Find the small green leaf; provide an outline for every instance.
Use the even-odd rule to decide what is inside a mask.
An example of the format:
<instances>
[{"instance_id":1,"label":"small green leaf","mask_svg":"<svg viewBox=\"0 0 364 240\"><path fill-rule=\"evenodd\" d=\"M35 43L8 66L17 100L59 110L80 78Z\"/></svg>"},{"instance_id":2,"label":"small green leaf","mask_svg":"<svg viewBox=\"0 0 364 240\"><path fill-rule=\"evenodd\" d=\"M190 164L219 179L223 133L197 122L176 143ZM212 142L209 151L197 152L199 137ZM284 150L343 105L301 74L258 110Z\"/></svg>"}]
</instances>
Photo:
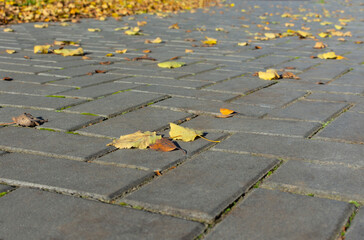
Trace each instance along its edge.
<instances>
[{"instance_id":1,"label":"small green leaf","mask_svg":"<svg viewBox=\"0 0 364 240\"><path fill-rule=\"evenodd\" d=\"M166 62L158 63L158 66L162 68L178 68L183 66L186 64L183 62L177 62L169 61L171 62Z\"/></svg>"}]
</instances>

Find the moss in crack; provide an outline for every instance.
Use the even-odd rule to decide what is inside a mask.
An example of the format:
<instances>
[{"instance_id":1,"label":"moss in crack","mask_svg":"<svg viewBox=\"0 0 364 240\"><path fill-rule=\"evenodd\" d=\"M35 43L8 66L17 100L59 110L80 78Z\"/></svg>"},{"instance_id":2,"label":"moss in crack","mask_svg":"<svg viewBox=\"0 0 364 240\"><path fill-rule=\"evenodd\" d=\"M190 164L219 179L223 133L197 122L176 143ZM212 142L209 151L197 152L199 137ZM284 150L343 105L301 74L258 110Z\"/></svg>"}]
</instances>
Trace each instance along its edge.
<instances>
[{"instance_id":1,"label":"moss in crack","mask_svg":"<svg viewBox=\"0 0 364 240\"><path fill-rule=\"evenodd\" d=\"M310 193L308 194L306 195L312 197L316 196L312 193Z\"/></svg>"},{"instance_id":2,"label":"moss in crack","mask_svg":"<svg viewBox=\"0 0 364 240\"><path fill-rule=\"evenodd\" d=\"M350 202L349 200L349 203L354 204L356 208L359 208L360 206L360 204L356 201L351 200Z\"/></svg>"},{"instance_id":3,"label":"moss in crack","mask_svg":"<svg viewBox=\"0 0 364 240\"><path fill-rule=\"evenodd\" d=\"M0 198L6 195L8 192L0 192Z\"/></svg>"},{"instance_id":4,"label":"moss in crack","mask_svg":"<svg viewBox=\"0 0 364 240\"><path fill-rule=\"evenodd\" d=\"M131 89L125 89L127 90L122 90L112 93L112 95L113 95L124 92L131 91Z\"/></svg>"},{"instance_id":5,"label":"moss in crack","mask_svg":"<svg viewBox=\"0 0 364 240\"><path fill-rule=\"evenodd\" d=\"M262 180L260 180L252 187L255 188L259 188L259 187L262 182Z\"/></svg>"},{"instance_id":6,"label":"moss in crack","mask_svg":"<svg viewBox=\"0 0 364 240\"><path fill-rule=\"evenodd\" d=\"M128 204L124 202L120 202L119 205L124 206L130 206Z\"/></svg>"},{"instance_id":7,"label":"moss in crack","mask_svg":"<svg viewBox=\"0 0 364 240\"><path fill-rule=\"evenodd\" d=\"M350 227L352 222L356 215L356 211L354 211L349 218L346 224L345 225L342 229L341 234L341 239L345 239L345 237L344 237L347 231Z\"/></svg>"},{"instance_id":8,"label":"moss in crack","mask_svg":"<svg viewBox=\"0 0 364 240\"><path fill-rule=\"evenodd\" d=\"M48 128L46 128L41 127L36 129L40 130L44 130L54 132L60 132L54 129Z\"/></svg>"},{"instance_id":9,"label":"moss in crack","mask_svg":"<svg viewBox=\"0 0 364 240\"><path fill-rule=\"evenodd\" d=\"M85 112L83 113L79 113L82 115L86 115L95 116L99 116L99 115Z\"/></svg>"},{"instance_id":10,"label":"moss in crack","mask_svg":"<svg viewBox=\"0 0 364 240\"><path fill-rule=\"evenodd\" d=\"M47 95L44 97L48 97L59 98L67 98L65 96L61 95Z\"/></svg>"}]
</instances>

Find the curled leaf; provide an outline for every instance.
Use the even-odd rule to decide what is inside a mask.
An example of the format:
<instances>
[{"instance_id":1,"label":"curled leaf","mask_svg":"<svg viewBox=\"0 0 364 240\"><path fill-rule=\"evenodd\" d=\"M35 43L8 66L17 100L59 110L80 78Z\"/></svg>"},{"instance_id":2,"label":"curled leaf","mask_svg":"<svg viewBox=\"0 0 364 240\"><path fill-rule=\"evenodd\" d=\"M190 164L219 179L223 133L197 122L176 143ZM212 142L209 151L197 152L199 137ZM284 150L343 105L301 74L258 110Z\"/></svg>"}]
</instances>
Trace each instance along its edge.
<instances>
[{"instance_id":1,"label":"curled leaf","mask_svg":"<svg viewBox=\"0 0 364 240\"><path fill-rule=\"evenodd\" d=\"M113 57L115 55L113 53L109 53L104 56L108 57Z\"/></svg>"},{"instance_id":2,"label":"curled leaf","mask_svg":"<svg viewBox=\"0 0 364 240\"><path fill-rule=\"evenodd\" d=\"M8 49L5 51L9 54L12 54L17 53L15 52L17 51Z\"/></svg>"},{"instance_id":3,"label":"curled leaf","mask_svg":"<svg viewBox=\"0 0 364 240\"><path fill-rule=\"evenodd\" d=\"M258 77L263 80L268 80L279 79L280 77L276 70L274 69L269 69L267 70L265 71L267 72L261 72L263 71L258 72Z\"/></svg>"},{"instance_id":4,"label":"curled leaf","mask_svg":"<svg viewBox=\"0 0 364 240\"><path fill-rule=\"evenodd\" d=\"M183 127L173 123L170 123L170 130L169 134L172 139L177 140L181 140L186 142L193 141L194 141L196 137L201 135L204 133L201 131L196 130L189 128Z\"/></svg>"},{"instance_id":5,"label":"curled leaf","mask_svg":"<svg viewBox=\"0 0 364 240\"><path fill-rule=\"evenodd\" d=\"M76 49L60 49L54 50L54 53L57 54L64 56L64 57L69 56L82 56L84 53L82 48L78 48Z\"/></svg>"},{"instance_id":6,"label":"curled leaf","mask_svg":"<svg viewBox=\"0 0 364 240\"><path fill-rule=\"evenodd\" d=\"M91 32L99 32L102 30L98 28L88 28L88 31Z\"/></svg>"},{"instance_id":7,"label":"curled leaf","mask_svg":"<svg viewBox=\"0 0 364 240\"><path fill-rule=\"evenodd\" d=\"M150 148L157 151L167 152L172 151L178 148L177 147L171 140L170 140L166 138L160 138L162 139L157 139L155 143L150 145L149 148Z\"/></svg>"},{"instance_id":8,"label":"curled leaf","mask_svg":"<svg viewBox=\"0 0 364 240\"><path fill-rule=\"evenodd\" d=\"M34 53L37 54L47 54L49 51L49 47L50 49L51 45L37 45L35 46L34 47Z\"/></svg>"},{"instance_id":9,"label":"curled leaf","mask_svg":"<svg viewBox=\"0 0 364 240\"><path fill-rule=\"evenodd\" d=\"M220 108L220 113L223 115L229 115L235 112L236 111L224 108Z\"/></svg>"},{"instance_id":10,"label":"curled leaf","mask_svg":"<svg viewBox=\"0 0 364 240\"><path fill-rule=\"evenodd\" d=\"M145 40L146 45L147 44L151 43L158 44L162 42L162 39L159 37L157 37L157 38L153 40L148 40L150 39Z\"/></svg>"},{"instance_id":11,"label":"curled leaf","mask_svg":"<svg viewBox=\"0 0 364 240\"><path fill-rule=\"evenodd\" d=\"M179 25L177 24L179 23L174 23L176 24L173 24L167 28L171 29L180 29Z\"/></svg>"},{"instance_id":12,"label":"curled leaf","mask_svg":"<svg viewBox=\"0 0 364 240\"><path fill-rule=\"evenodd\" d=\"M144 132L138 131L134 133L122 136L118 139L113 140L111 143L107 144L107 146L115 146L116 148L123 149L128 149L132 148L145 149L152 144L156 143L156 139L161 139L162 137L158 135L156 135L156 132L148 132L150 131Z\"/></svg>"},{"instance_id":13,"label":"curled leaf","mask_svg":"<svg viewBox=\"0 0 364 240\"><path fill-rule=\"evenodd\" d=\"M313 48L317 49L321 49L326 47L326 45L322 42L316 42L314 47Z\"/></svg>"},{"instance_id":14,"label":"curled leaf","mask_svg":"<svg viewBox=\"0 0 364 240\"><path fill-rule=\"evenodd\" d=\"M245 46L249 45L248 42L240 42L236 45L241 46Z\"/></svg>"},{"instance_id":15,"label":"curled leaf","mask_svg":"<svg viewBox=\"0 0 364 240\"><path fill-rule=\"evenodd\" d=\"M204 43L202 44L212 45L216 45L217 43L217 39L206 37L205 36L206 40L202 42Z\"/></svg>"}]
</instances>

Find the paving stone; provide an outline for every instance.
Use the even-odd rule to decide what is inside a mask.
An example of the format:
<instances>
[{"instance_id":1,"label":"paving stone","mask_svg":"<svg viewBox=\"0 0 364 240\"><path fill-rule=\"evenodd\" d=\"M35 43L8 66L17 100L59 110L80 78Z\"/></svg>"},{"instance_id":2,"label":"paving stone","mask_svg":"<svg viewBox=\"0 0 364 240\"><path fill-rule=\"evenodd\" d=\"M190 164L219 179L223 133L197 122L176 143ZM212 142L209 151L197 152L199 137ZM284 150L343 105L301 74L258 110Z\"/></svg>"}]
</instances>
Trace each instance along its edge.
<instances>
[{"instance_id":1,"label":"paving stone","mask_svg":"<svg viewBox=\"0 0 364 240\"><path fill-rule=\"evenodd\" d=\"M13 81L23 82L32 83L43 83L56 80L63 79L59 77L49 76L42 76L34 74L28 74L20 73L8 72L0 70L0 78L2 79L5 77L9 77L13 79Z\"/></svg>"},{"instance_id":2,"label":"paving stone","mask_svg":"<svg viewBox=\"0 0 364 240\"><path fill-rule=\"evenodd\" d=\"M99 156L111 151L112 147L108 147L105 145L111 141L107 139L95 138L64 133L20 127L6 127L1 129L0 143L0 149L3 150L13 152L22 152L43 155L54 157L65 158L77 160L88 160ZM9 136L13 136L10 139Z\"/></svg>"},{"instance_id":3,"label":"paving stone","mask_svg":"<svg viewBox=\"0 0 364 240\"><path fill-rule=\"evenodd\" d=\"M80 66L71 68L61 69L51 70L44 73L39 74L41 75L50 76L69 77L73 77L87 75L87 73L92 72L94 73L96 69L97 70L102 70L107 71L114 65L110 65L111 67L110 67L103 65L88 65L84 66Z\"/></svg>"},{"instance_id":4,"label":"paving stone","mask_svg":"<svg viewBox=\"0 0 364 240\"><path fill-rule=\"evenodd\" d=\"M39 126L36 126L36 128L45 128L64 131L73 131L81 128L93 123L102 121L104 119L103 117L87 115L66 113L62 112L58 112L32 109L32 110L20 108L5 107L3 108L0 107L0 122L4 123L11 122L13 117L18 116L26 112L30 113L34 116L40 118L47 119L48 121Z\"/></svg>"},{"instance_id":5,"label":"paving stone","mask_svg":"<svg viewBox=\"0 0 364 240\"><path fill-rule=\"evenodd\" d=\"M96 162L119 165L120 166L133 167L138 169L149 170L161 170L161 171L174 166L184 161L194 155L201 152L205 149L210 148L214 143L205 140L201 138L197 138L194 142L186 142L178 141L176 142L180 148L186 151L186 155L182 150L175 150L171 152L164 152L145 150L125 149L121 149L108 154L94 160ZM208 133L204 135L207 139L216 140L220 140L226 136L225 134L217 133ZM168 136L170 135L162 131L161 135Z\"/></svg>"},{"instance_id":6,"label":"paving stone","mask_svg":"<svg viewBox=\"0 0 364 240\"><path fill-rule=\"evenodd\" d=\"M11 107L21 107L41 109L48 110L58 110L68 106L72 106L84 102L85 100L74 99L68 98L61 98L41 96L36 96L16 94L12 94L0 93L0 106Z\"/></svg>"},{"instance_id":7,"label":"paving stone","mask_svg":"<svg viewBox=\"0 0 364 240\"><path fill-rule=\"evenodd\" d=\"M265 68L269 68L290 60L294 58L293 57L285 56L270 55L262 57L253 60L248 63L251 64L257 65L263 69L261 70L265 70Z\"/></svg>"},{"instance_id":8,"label":"paving stone","mask_svg":"<svg viewBox=\"0 0 364 240\"><path fill-rule=\"evenodd\" d=\"M68 112L89 113L100 115L107 117L111 117L119 114L123 112L128 111L141 106L166 98L166 96L160 94L144 93L131 91L123 92L95 100L73 107L69 108L64 111Z\"/></svg>"},{"instance_id":9,"label":"paving stone","mask_svg":"<svg viewBox=\"0 0 364 240\"><path fill-rule=\"evenodd\" d=\"M269 119L270 118L293 119L304 120L321 122L325 122L329 120L334 116L342 111L349 104L342 103L322 102L302 101L298 101L290 105L285 108L278 110L272 112L268 114Z\"/></svg>"},{"instance_id":10,"label":"paving stone","mask_svg":"<svg viewBox=\"0 0 364 240\"><path fill-rule=\"evenodd\" d=\"M215 92L205 91L190 89L181 88L169 86L162 86L153 85L149 86L141 86L134 89L134 91L137 91L155 93L166 94L172 96L188 98L195 98L197 99L208 100L225 101L233 98L237 96L237 95L226 93L221 93Z\"/></svg>"},{"instance_id":11,"label":"paving stone","mask_svg":"<svg viewBox=\"0 0 364 240\"><path fill-rule=\"evenodd\" d=\"M350 85L363 86L364 82L363 84L362 75L363 73L356 71L351 71L336 79L335 79L333 83L337 84Z\"/></svg>"},{"instance_id":12,"label":"paving stone","mask_svg":"<svg viewBox=\"0 0 364 240\"><path fill-rule=\"evenodd\" d=\"M333 101L340 102L357 102L360 98L360 96L356 95L349 94L331 93L325 93L315 92L305 97L305 99L310 100Z\"/></svg>"},{"instance_id":13,"label":"paving stone","mask_svg":"<svg viewBox=\"0 0 364 240\"><path fill-rule=\"evenodd\" d=\"M312 67L316 65L317 64L316 62L302 61L298 60L294 60L294 61L285 62L278 65L275 67L280 68L292 67L295 69L288 69L285 71L292 72L298 72L307 70Z\"/></svg>"},{"instance_id":14,"label":"paving stone","mask_svg":"<svg viewBox=\"0 0 364 240\"><path fill-rule=\"evenodd\" d=\"M144 181L154 175L153 171L144 171L128 168L124 168L107 165L103 165L70 160L53 158L44 156L30 155L15 153L11 153L0 156L0 181L10 185L32 187L56 191L74 195L86 196L103 200L110 200Z\"/></svg>"},{"instance_id":15,"label":"paving stone","mask_svg":"<svg viewBox=\"0 0 364 240\"><path fill-rule=\"evenodd\" d=\"M0 70L6 72L24 73L33 74L38 73L45 72L49 70L49 68L45 67L36 66L32 66L24 64L5 63L0 63Z\"/></svg>"},{"instance_id":16,"label":"paving stone","mask_svg":"<svg viewBox=\"0 0 364 240\"><path fill-rule=\"evenodd\" d=\"M96 85L122 79L128 76L120 76L108 74L95 74L90 76L88 75L83 76L64 79L57 81L52 81L48 84L64 86L77 87L81 88L84 87Z\"/></svg>"},{"instance_id":17,"label":"paving stone","mask_svg":"<svg viewBox=\"0 0 364 240\"><path fill-rule=\"evenodd\" d=\"M210 152L208 151L191 160L174 170L169 172L150 184L147 185L123 199L119 200L129 204L139 206L172 215L179 215L192 219L209 222L213 222L216 216L220 214L226 207L246 191L257 181L279 162L278 160L235 154ZM205 170L208 165L208 171Z\"/></svg>"},{"instance_id":18,"label":"paving stone","mask_svg":"<svg viewBox=\"0 0 364 240\"><path fill-rule=\"evenodd\" d=\"M272 82L268 82L263 80L259 80L251 78L245 77L237 77L239 78L230 79L230 80L215 84L211 86L207 87L202 90L207 91L212 91L225 93L244 94L254 91L261 88L266 87L272 84Z\"/></svg>"},{"instance_id":19,"label":"paving stone","mask_svg":"<svg viewBox=\"0 0 364 240\"><path fill-rule=\"evenodd\" d=\"M154 108L146 107L124 114L120 115L94 125L89 126L78 131L79 133L93 135L105 136L114 138L118 138L122 135L130 134L140 130L141 131L155 131L162 130L168 127L170 122L178 123L180 121L192 116L191 114L182 113L169 110L165 110Z\"/></svg>"},{"instance_id":20,"label":"paving stone","mask_svg":"<svg viewBox=\"0 0 364 240\"><path fill-rule=\"evenodd\" d=\"M320 65L315 67L314 67L303 73L298 75L300 77L300 81L303 82L307 82L314 83L318 81L323 82L327 82L332 80L336 77L350 70L349 69L348 67L342 64L328 63L324 63Z\"/></svg>"},{"instance_id":21,"label":"paving stone","mask_svg":"<svg viewBox=\"0 0 364 240\"><path fill-rule=\"evenodd\" d=\"M234 109L235 111L248 116L252 116L259 117L265 115L270 109L257 106L252 106L240 104L226 103L205 100L174 97L173 98L167 99L163 101L153 104L153 107L157 107L165 109L169 109L177 111L185 111L190 113L201 114L201 113L216 114L214 115L220 114L219 109L222 108Z\"/></svg>"},{"instance_id":22,"label":"paving stone","mask_svg":"<svg viewBox=\"0 0 364 240\"><path fill-rule=\"evenodd\" d=\"M83 88L74 90L59 92L57 95L65 96L70 97L74 97L90 99L94 99L103 96L110 95L114 93L117 93L121 91L129 90L138 86L138 85L130 83L120 83L108 82L98 85L96 85Z\"/></svg>"},{"instance_id":23,"label":"paving stone","mask_svg":"<svg viewBox=\"0 0 364 240\"><path fill-rule=\"evenodd\" d=\"M242 203L232 210L228 216L207 235L206 239L269 239L303 239L335 239L341 231L341 226L343 226L353 210L353 208L350 204L333 200L316 198L275 191L261 189L257 189L250 194Z\"/></svg>"},{"instance_id":24,"label":"paving stone","mask_svg":"<svg viewBox=\"0 0 364 240\"><path fill-rule=\"evenodd\" d=\"M314 194L321 197L347 201L354 200L360 202L364 202L364 192L362 186L364 183L364 175L362 169L359 168L355 169L342 166L332 165L324 165L299 161L289 161L284 164L266 181L264 183L262 187L304 194Z\"/></svg>"},{"instance_id":25,"label":"paving stone","mask_svg":"<svg viewBox=\"0 0 364 240\"><path fill-rule=\"evenodd\" d=\"M362 237L364 230L364 212L363 208L360 208L353 221L351 224L349 229L345 235L345 239L348 240L360 240Z\"/></svg>"},{"instance_id":26,"label":"paving stone","mask_svg":"<svg viewBox=\"0 0 364 240\"><path fill-rule=\"evenodd\" d=\"M336 119L331 123L324 128L317 136L326 138L341 139L349 141L364 143L364 114L355 112L345 112Z\"/></svg>"},{"instance_id":27,"label":"paving stone","mask_svg":"<svg viewBox=\"0 0 364 240\"><path fill-rule=\"evenodd\" d=\"M230 132L234 133L238 132L255 133L259 133L277 135L284 135L304 137L309 135L317 129L321 127L321 124L317 123L297 121L283 120L260 119L252 118L247 118L236 116L229 118L217 118L210 116L199 116L196 118L194 118L189 121L183 123L182 125L190 128L208 131L221 132Z\"/></svg>"},{"instance_id":28,"label":"paving stone","mask_svg":"<svg viewBox=\"0 0 364 240\"><path fill-rule=\"evenodd\" d=\"M44 95L42 96L56 94L56 93L68 90L72 90L73 88L61 86L52 86L40 84L29 83L21 82L5 81L1 81L0 84L0 92L5 93L19 93L37 95Z\"/></svg>"},{"instance_id":29,"label":"paving stone","mask_svg":"<svg viewBox=\"0 0 364 240\"><path fill-rule=\"evenodd\" d=\"M275 108L278 107L282 107L302 97L306 94L306 92L292 91L288 91L285 89L270 89L269 87L257 91L250 94L246 96L244 96L233 101L231 102L234 103L239 103L250 104L265 107Z\"/></svg>"},{"instance_id":30,"label":"paving stone","mask_svg":"<svg viewBox=\"0 0 364 240\"><path fill-rule=\"evenodd\" d=\"M130 239L190 239L199 234L205 228L202 224L175 218L122 207L73 197L49 192L25 188L21 188L0 198L0 208L4 219L0 227L0 237L4 239L30 239L39 239L43 238L56 239L117 239L121 238Z\"/></svg>"},{"instance_id":31,"label":"paving stone","mask_svg":"<svg viewBox=\"0 0 364 240\"><path fill-rule=\"evenodd\" d=\"M363 167L364 163L362 159L364 152L362 145L358 145L345 143L329 142L317 140L296 138L288 137L270 136L246 133L238 133L220 143L213 148L217 150L242 153L257 153L280 158L298 160L305 160L320 163L336 163L340 165L351 167Z\"/></svg>"},{"instance_id":32,"label":"paving stone","mask_svg":"<svg viewBox=\"0 0 364 240\"><path fill-rule=\"evenodd\" d=\"M214 70L214 71L205 72L202 74L197 74L192 76L188 76L180 79L183 80L195 80L211 82L218 82L240 76L244 73L240 72L242 73L232 73L229 74L225 73L227 72Z\"/></svg>"},{"instance_id":33,"label":"paving stone","mask_svg":"<svg viewBox=\"0 0 364 240\"><path fill-rule=\"evenodd\" d=\"M13 187L8 185L2 184L0 184L0 193L8 192L9 191L15 188L13 188Z\"/></svg>"}]
</instances>

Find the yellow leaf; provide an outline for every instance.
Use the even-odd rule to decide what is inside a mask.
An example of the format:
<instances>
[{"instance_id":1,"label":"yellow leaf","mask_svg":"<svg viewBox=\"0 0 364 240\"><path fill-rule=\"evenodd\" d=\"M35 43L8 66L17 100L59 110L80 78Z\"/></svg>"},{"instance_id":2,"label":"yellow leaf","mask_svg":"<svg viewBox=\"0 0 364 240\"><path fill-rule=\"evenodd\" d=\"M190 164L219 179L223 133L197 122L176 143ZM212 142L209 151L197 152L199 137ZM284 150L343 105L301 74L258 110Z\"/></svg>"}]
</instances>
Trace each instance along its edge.
<instances>
[{"instance_id":1,"label":"yellow leaf","mask_svg":"<svg viewBox=\"0 0 364 240\"><path fill-rule=\"evenodd\" d=\"M177 24L179 23L174 23L176 24L173 24L167 28L171 29L180 29L179 25Z\"/></svg>"},{"instance_id":2,"label":"yellow leaf","mask_svg":"<svg viewBox=\"0 0 364 240\"><path fill-rule=\"evenodd\" d=\"M82 48L78 48L76 49L60 49L54 50L54 53L57 54L64 56L64 57L69 56L82 56L84 53Z\"/></svg>"},{"instance_id":3,"label":"yellow leaf","mask_svg":"<svg viewBox=\"0 0 364 240\"><path fill-rule=\"evenodd\" d=\"M329 34L325 32L322 32L318 34L321 38L325 38L331 36Z\"/></svg>"},{"instance_id":4,"label":"yellow leaf","mask_svg":"<svg viewBox=\"0 0 364 240\"><path fill-rule=\"evenodd\" d=\"M162 68L178 68L183 66L186 64L183 62L177 62L169 61L171 62L166 62L158 63L158 66Z\"/></svg>"},{"instance_id":5,"label":"yellow leaf","mask_svg":"<svg viewBox=\"0 0 364 240\"><path fill-rule=\"evenodd\" d=\"M138 21L137 24L139 26L143 26L147 24L147 22L145 21Z\"/></svg>"},{"instance_id":6,"label":"yellow leaf","mask_svg":"<svg viewBox=\"0 0 364 240\"><path fill-rule=\"evenodd\" d=\"M323 26L332 24L332 22L324 21L325 22L321 22L320 25L324 25Z\"/></svg>"},{"instance_id":7,"label":"yellow leaf","mask_svg":"<svg viewBox=\"0 0 364 240\"><path fill-rule=\"evenodd\" d=\"M246 10L245 9L241 9L241 12L246 12Z\"/></svg>"},{"instance_id":8,"label":"yellow leaf","mask_svg":"<svg viewBox=\"0 0 364 240\"><path fill-rule=\"evenodd\" d=\"M113 140L111 143L107 144L107 146L115 146L116 148L123 149L137 148L141 149L145 149L150 145L155 143L157 139L161 139L162 138L160 135L156 135L156 132L148 132L150 131L144 132L139 131L132 134L130 134L122 136L118 139Z\"/></svg>"},{"instance_id":9,"label":"yellow leaf","mask_svg":"<svg viewBox=\"0 0 364 240\"><path fill-rule=\"evenodd\" d=\"M335 52L327 52L329 53L319 54L317 56L318 58L323 59L335 59L337 58L337 54L336 56Z\"/></svg>"},{"instance_id":10,"label":"yellow leaf","mask_svg":"<svg viewBox=\"0 0 364 240\"><path fill-rule=\"evenodd\" d=\"M78 42L70 41L61 41L55 40L53 44L56 45L76 45L80 44Z\"/></svg>"},{"instance_id":11,"label":"yellow leaf","mask_svg":"<svg viewBox=\"0 0 364 240\"><path fill-rule=\"evenodd\" d=\"M119 54L123 54L127 52L127 49L122 49L124 50L115 50L115 52Z\"/></svg>"},{"instance_id":12,"label":"yellow leaf","mask_svg":"<svg viewBox=\"0 0 364 240\"><path fill-rule=\"evenodd\" d=\"M134 27L133 29L125 31L124 33L128 35L140 35L140 29L138 27Z\"/></svg>"},{"instance_id":13,"label":"yellow leaf","mask_svg":"<svg viewBox=\"0 0 364 240\"><path fill-rule=\"evenodd\" d=\"M336 60L338 60L349 59L340 55L337 55L336 58Z\"/></svg>"},{"instance_id":14,"label":"yellow leaf","mask_svg":"<svg viewBox=\"0 0 364 240\"><path fill-rule=\"evenodd\" d=\"M14 32L14 30L10 28L6 28L2 31L7 32Z\"/></svg>"},{"instance_id":15,"label":"yellow leaf","mask_svg":"<svg viewBox=\"0 0 364 240\"><path fill-rule=\"evenodd\" d=\"M298 35L304 38L310 37L313 35L311 33L299 30L297 32Z\"/></svg>"},{"instance_id":16,"label":"yellow leaf","mask_svg":"<svg viewBox=\"0 0 364 240\"><path fill-rule=\"evenodd\" d=\"M185 49L185 53L193 53L195 51L190 49Z\"/></svg>"},{"instance_id":17,"label":"yellow leaf","mask_svg":"<svg viewBox=\"0 0 364 240\"><path fill-rule=\"evenodd\" d=\"M205 36L206 40L202 42L204 43L202 44L213 45L217 44L217 39L206 37Z\"/></svg>"},{"instance_id":18,"label":"yellow leaf","mask_svg":"<svg viewBox=\"0 0 364 240\"><path fill-rule=\"evenodd\" d=\"M242 24L241 27L246 28L250 28L250 26L245 24Z\"/></svg>"},{"instance_id":19,"label":"yellow leaf","mask_svg":"<svg viewBox=\"0 0 364 240\"><path fill-rule=\"evenodd\" d=\"M9 54L13 54L17 52L15 50L11 50L7 49L6 52Z\"/></svg>"},{"instance_id":20,"label":"yellow leaf","mask_svg":"<svg viewBox=\"0 0 364 240\"><path fill-rule=\"evenodd\" d=\"M113 30L115 31L127 30L130 28L127 26L124 27L116 28Z\"/></svg>"},{"instance_id":21,"label":"yellow leaf","mask_svg":"<svg viewBox=\"0 0 364 240\"><path fill-rule=\"evenodd\" d=\"M276 38L276 35L273 33L264 33L265 37L269 38L267 39L272 39Z\"/></svg>"},{"instance_id":22,"label":"yellow leaf","mask_svg":"<svg viewBox=\"0 0 364 240\"><path fill-rule=\"evenodd\" d=\"M98 28L88 28L88 31L91 32L99 32L102 30Z\"/></svg>"},{"instance_id":23,"label":"yellow leaf","mask_svg":"<svg viewBox=\"0 0 364 240\"><path fill-rule=\"evenodd\" d=\"M350 31L346 32L345 32L343 36L346 37L352 37L352 35Z\"/></svg>"},{"instance_id":24,"label":"yellow leaf","mask_svg":"<svg viewBox=\"0 0 364 240\"><path fill-rule=\"evenodd\" d=\"M247 46L248 44L248 42L240 42L239 41L238 46Z\"/></svg>"},{"instance_id":25,"label":"yellow leaf","mask_svg":"<svg viewBox=\"0 0 364 240\"><path fill-rule=\"evenodd\" d=\"M268 80L279 79L280 77L276 70L274 69L267 69L266 72L260 72L262 71L258 72L258 74L259 78L263 80Z\"/></svg>"},{"instance_id":26,"label":"yellow leaf","mask_svg":"<svg viewBox=\"0 0 364 240\"><path fill-rule=\"evenodd\" d=\"M229 115L235 112L236 111L224 108L220 108L220 113L223 115Z\"/></svg>"},{"instance_id":27,"label":"yellow leaf","mask_svg":"<svg viewBox=\"0 0 364 240\"><path fill-rule=\"evenodd\" d=\"M322 42L316 42L314 48L317 49L321 49L326 47L326 45Z\"/></svg>"},{"instance_id":28,"label":"yellow leaf","mask_svg":"<svg viewBox=\"0 0 364 240\"><path fill-rule=\"evenodd\" d=\"M70 26L70 24L65 22L60 24L60 25L64 27Z\"/></svg>"},{"instance_id":29,"label":"yellow leaf","mask_svg":"<svg viewBox=\"0 0 364 240\"><path fill-rule=\"evenodd\" d=\"M162 39L159 37L155 38L157 39L151 40L145 40L145 43L151 43L158 44L162 42Z\"/></svg>"},{"instance_id":30,"label":"yellow leaf","mask_svg":"<svg viewBox=\"0 0 364 240\"><path fill-rule=\"evenodd\" d=\"M337 25L335 25L335 28L338 30L342 30L343 28L343 26Z\"/></svg>"},{"instance_id":31,"label":"yellow leaf","mask_svg":"<svg viewBox=\"0 0 364 240\"><path fill-rule=\"evenodd\" d=\"M109 53L104 56L108 57L113 57L115 55L113 53Z\"/></svg>"},{"instance_id":32,"label":"yellow leaf","mask_svg":"<svg viewBox=\"0 0 364 240\"><path fill-rule=\"evenodd\" d=\"M194 141L196 137L202 135L203 133L202 131L198 131L190 128L186 128L173 123L170 123L170 130L169 134L172 139L177 140L181 140L186 142L193 141Z\"/></svg>"},{"instance_id":33,"label":"yellow leaf","mask_svg":"<svg viewBox=\"0 0 364 240\"><path fill-rule=\"evenodd\" d=\"M35 23L34 28L48 28L49 25L47 24L36 24Z\"/></svg>"},{"instance_id":34,"label":"yellow leaf","mask_svg":"<svg viewBox=\"0 0 364 240\"><path fill-rule=\"evenodd\" d=\"M49 47L50 49L51 45L37 45L35 46L34 47L34 53L37 54L47 54L49 51Z\"/></svg>"},{"instance_id":35,"label":"yellow leaf","mask_svg":"<svg viewBox=\"0 0 364 240\"><path fill-rule=\"evenodd\" d=\"M224 31L224 28L215 28L216 31Z\"/></svg>"}]
</instances>

